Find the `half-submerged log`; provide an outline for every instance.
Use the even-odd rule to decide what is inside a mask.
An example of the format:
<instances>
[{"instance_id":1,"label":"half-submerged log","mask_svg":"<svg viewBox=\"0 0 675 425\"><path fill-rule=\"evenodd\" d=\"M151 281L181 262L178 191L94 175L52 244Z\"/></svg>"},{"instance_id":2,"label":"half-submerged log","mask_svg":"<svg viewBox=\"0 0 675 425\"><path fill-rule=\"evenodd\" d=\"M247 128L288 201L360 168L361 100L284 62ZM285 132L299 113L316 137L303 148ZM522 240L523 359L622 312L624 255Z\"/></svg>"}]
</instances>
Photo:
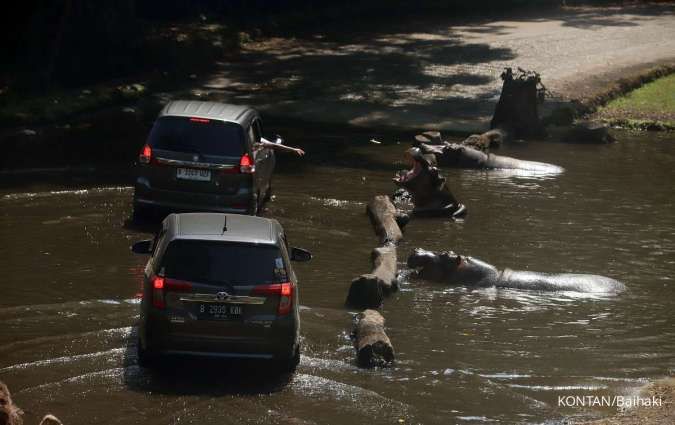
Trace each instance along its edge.
<instances>
[{"instance_id":1,"label":"half-submerged log","mask_svg":"<svg viewBox=\"0 0 675 425\"><path fill-rule=\"evenodd\" d=\"M375 229L376 234L379 236L381 245L392 244L397 244L403 237L399 222L402 223L405 221L390 200L388 196L382 195L377 195L367 204L367 212Z\"/></svg>"},{"instance_id":2,"label":"half-submerged log","mask_svg":"<svg viewBox=\"0 0 675 425\"><path fill-rule=\"evenodd\" d=\"M368 308L372 309L377 308L382 304L384 296L396 291L398 289L397 274L397 258L396 247L392 245L375 248L372 252L371 258L373 263L373 269L371 273L363 274L353 280L349 290L346 302L348 306L361 309Z\"/></svg>"},{"instance_id":3,"label":"half-submerged log","mask_svg":"<svg viewBox=\"0 0 675 425\"><path fill-rule=\"evenodd\" d=\"M6 385L0 380L0 423L12 425L18 425L22 424L21 409L13 403L10 391Z\"/></svg>"},{"instance_id":4,"label":"half-submerged log","mask_svg":"<svg viewBox=\"0 0 675 425\"><path fill-rule=\"evenodd\" d=\"M362 367L385 366L394 361L394 350L390 340L386 334L384 328L385 321L382 315L377 311L368 309L356 315L354 322L352 337L357 354L357 363Z\"/></svg>"},{"instance_id":5,"label":"half-submerged log","mask_svg":"<svg viewBox=\"0 0 675 425\"><path fill-rule=\"evenodd\" d=\"M543 102L546 88L542 85L540 75L535 72L518 69L518 73L515 77L511 68L506 68L501 75L503 82L502 91L491 122L490 129L499 128L509 130L516 138L539 138L545 135L544 127L538 113L538 105Z\"/></svg>"},{"instance_id":6,"label":"half-submerged log","mask_svg":"<svg viewBox=\"0 0 675 425\"><path fill-rule=\"evenodd\" d=\"M63 425L63 423L56 417L50 414L46 415L46 417L45 415L39 425Z\"/></svg>"}]
</instances>

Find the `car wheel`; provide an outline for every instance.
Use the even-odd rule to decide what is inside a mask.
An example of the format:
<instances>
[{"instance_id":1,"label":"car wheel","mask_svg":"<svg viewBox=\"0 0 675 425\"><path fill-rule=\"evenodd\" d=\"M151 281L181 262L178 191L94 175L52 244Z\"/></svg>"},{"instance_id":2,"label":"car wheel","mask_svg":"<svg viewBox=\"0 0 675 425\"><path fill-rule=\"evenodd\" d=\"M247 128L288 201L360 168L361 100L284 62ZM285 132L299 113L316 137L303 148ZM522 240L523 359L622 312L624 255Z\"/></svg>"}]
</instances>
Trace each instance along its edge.
<instances>
[{"instance_id":1,"label":"car wheel","mask_svg":"<svg viewBox=\"0 0 675 425\"><path fill-rule=\"evenodd\" d=\"M258 214L259 208L259 194L256 194L256 195L252 201L248 213L250 215L255 216Z\"/></svg>"},{"instance_id":2,"label":"car wheel","mask_svg":"<svg viewBox=\"0 0 675 425\"><path fill-rule=\"evenodd\" d=\"M132 218L134 222L141 222L147 220L150 215L151 211L149 207L140 205L135 203L134 203L133 207Z\"/></svg>"},{"instance_id":3,"label":"car wheel","mask_svg":"<svg viewBox=\"0 0 675 425\"><path fill-rule=\"evenodd\" d=\"M268 201L271 200L272 196L272 185L271 180L270 182L265 193L264 200L264 201Z\"/></svg>"},{"instance_id":4,"label":"car wheel","mask_svg":"<svg viewBox=\"0 0 675 425\"><path fill-rule=\"evenodd\" d=\"M156 360L156 354L147 348L143 348L140 337L137 342L137 353L138 365L144 368L150 368Z\"/></svg>"},{"instance_id":5,"label":"car wheel","mask_svg":"<svg viewBox=\"0 0 675 425\"><path fill-rule=\"evenodd\" d=\"M300 361L300 345L298 344L292 355L290 357L286 357L276 360L275 369L281 373L293 373L295 372Z\"/></svg>"}]
</instances>

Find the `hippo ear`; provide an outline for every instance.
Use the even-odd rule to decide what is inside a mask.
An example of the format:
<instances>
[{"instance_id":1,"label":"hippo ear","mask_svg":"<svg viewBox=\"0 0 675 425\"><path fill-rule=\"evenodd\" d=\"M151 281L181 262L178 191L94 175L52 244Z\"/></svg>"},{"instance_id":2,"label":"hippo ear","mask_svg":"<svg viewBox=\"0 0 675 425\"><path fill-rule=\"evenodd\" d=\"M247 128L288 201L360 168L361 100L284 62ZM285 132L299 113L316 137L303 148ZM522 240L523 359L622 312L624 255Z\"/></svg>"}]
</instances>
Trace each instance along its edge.
<instances>
[{"instance_id":1,"label":"hippo ear","mask_svg":"<svg viewBox=\"0 0 675 425\"><path fill-rule=\"evenodd\" d=\"M451 261L452 259L452 252L445 251L441 251L438 256L441 260L446 261Z\"/></svg>"}]
</instances>

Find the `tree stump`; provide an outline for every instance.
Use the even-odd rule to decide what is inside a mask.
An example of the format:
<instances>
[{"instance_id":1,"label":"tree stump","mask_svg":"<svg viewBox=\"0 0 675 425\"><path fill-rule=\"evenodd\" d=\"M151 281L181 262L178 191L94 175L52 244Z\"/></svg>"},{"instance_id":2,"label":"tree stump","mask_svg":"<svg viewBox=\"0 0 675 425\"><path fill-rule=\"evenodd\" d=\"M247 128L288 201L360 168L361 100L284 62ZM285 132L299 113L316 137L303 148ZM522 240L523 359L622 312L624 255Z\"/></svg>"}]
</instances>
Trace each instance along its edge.
<instances>
[{"instance_id":1,"label":"tree stump","mask_svg":"<svg viewBox=\"0 0 675 425\"><path fill-rule=\"evenodd\" d=\"M373 263L373 269L371 273L363 274L353 280L348 293L346 304L351 307L362 309L369 308L374 309L379 308L383 301L384 296L396 291L398 289L397 274L397 260L396 247L392 245L375 248L372 252L371 258Z\"/></svg>"},{"instance_id":2,"label":"tree stump","mask_svg":"<svg viewBox=\"0 0 675 425\"><path fill-rule=\"evenodd\" d=\"M501 75L503 82L502 91L491 122L490 129L501 128L511 133L518 138L539 138L545 136L545 131L538 114L538 104L543 102L545 88L541 83L540 75L536 72L519 69L515 78L511 68L506 68Z\"/></svg>"},{"instance_id":3,"label":"tree stump","mask_svg":"<svg viewBox=\"0 0 675 425\"><path fill-rule=\"evenodd\" d=\"M357 355L357 362L360 367L372 367L378 365L384 366L390 364L394 359L394 350L390 340L384 330L384 325L385 321L383 317L378 311L368 309L356 315L354 322L352 335Z\"/></svg>"},{"instance_id":4,"label":"tree stump","mask_svg":"<svg viewBox=\"0 0 675 425\"><path fill-rule=\"evenodd\" d=\"M375 229L376 234L379 236L381 245L392 244L396 244L402 239L403 235L398 223L400 220L400 214L387 196L383 195L377 195L367 204L367 212Z\"/></svg>"}]
</instances>

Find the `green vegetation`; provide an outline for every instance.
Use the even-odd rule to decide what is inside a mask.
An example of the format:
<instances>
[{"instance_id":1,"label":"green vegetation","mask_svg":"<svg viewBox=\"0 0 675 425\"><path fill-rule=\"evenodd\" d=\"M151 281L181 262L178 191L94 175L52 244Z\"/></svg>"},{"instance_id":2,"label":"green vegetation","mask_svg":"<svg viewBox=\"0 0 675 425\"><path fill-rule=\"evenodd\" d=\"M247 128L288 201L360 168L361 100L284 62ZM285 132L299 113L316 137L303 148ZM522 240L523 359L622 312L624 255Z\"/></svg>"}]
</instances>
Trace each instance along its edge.
<instances>
[{"instance_id":1,"label":"green vegetation","mask_svg":"<svg viewBox=\"0 0 675 425\"><path fill-rule=\"evenodd\" d=\"M600 117L613 123L624 125L631 123L630 127L645 128L654 127L675 128L675 73L646 84L639 88L623 96L611 101L604 107L599 110Z\"/></svg>"}]
</instances>

